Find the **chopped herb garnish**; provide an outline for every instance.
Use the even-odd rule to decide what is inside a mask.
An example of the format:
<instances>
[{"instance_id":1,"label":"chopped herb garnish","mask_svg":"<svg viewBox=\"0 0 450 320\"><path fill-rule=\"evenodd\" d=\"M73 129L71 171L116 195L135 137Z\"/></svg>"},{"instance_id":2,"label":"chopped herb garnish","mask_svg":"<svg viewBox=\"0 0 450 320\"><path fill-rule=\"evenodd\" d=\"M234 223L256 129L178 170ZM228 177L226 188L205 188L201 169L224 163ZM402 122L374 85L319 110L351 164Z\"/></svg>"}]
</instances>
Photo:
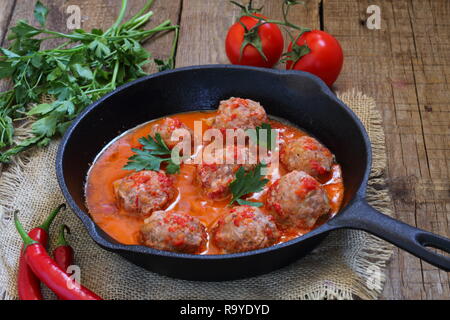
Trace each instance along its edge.
<instances>
[{"instance_id":1,"label":"chopped herb garnish","mask_svg":"<svg viewBox=\"0 0 450 320\"><path fill-rule=\"evenodd\" d=\"M136 154L130 157L128 163L122 168L125 170L132 170L139 171L146 170L159 171L162 163L167 161L166 172L170 174L174 174L180 171L180 165L173 162L171 158L171 151L162 139L159 133L156 133L155 138L151 136L141 138L138 140L141 144L141 149L133 148L132 150Z\"/></svg>"},{"instance_id":2,"label":"chopped herb garnish","mask_svg":"<svg viewBox=\"0 0 450 320\"><path fill-rule=\"evenodd\" d=\"M267 166L265 164L259 163L253 170L246 171L244 167L240 167L235 176L236 176L235 180L230 184L230 189L232 194L232 198L230 202L230 205L235 202L241 205L248 205L258 207L262 206L262 203L258 202L248 201L241 199L243 197L248 194L261 191L266 184L267 184L269 180L264 178L261 172L262 167L263 168Z\"/></svg>"}]
</instances>

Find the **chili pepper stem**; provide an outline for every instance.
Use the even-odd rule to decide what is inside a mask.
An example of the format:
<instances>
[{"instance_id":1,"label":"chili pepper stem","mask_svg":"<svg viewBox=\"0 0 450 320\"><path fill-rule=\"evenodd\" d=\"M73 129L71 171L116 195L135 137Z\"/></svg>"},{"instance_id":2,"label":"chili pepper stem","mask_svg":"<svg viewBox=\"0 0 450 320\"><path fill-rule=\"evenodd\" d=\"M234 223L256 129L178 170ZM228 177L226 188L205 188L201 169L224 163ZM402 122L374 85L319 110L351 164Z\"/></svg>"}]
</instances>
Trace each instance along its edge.
<instances>
[{"instance_id":1,"label":"chili pepper stem","mask_svg":"<svg viewBox=\"0 0 450 320\"><path fill-rule=\"evenodd\" d=\"M18 211L17 209L14 213L14 218L15 226L24 243L24 250L27 246L38 243L38 241L33 240L25 231L18 218L17 213L18 215Z\"/></svg>"},{"instance_id":2,"label":"chili pepper stem","mask_svg":"<svg viewBox=\"0 0 450 320\"><path fill-rule=\"evenodd\" d=\"M66 205L63 203L64 204L60 204L56 209L54 209L51 213L46 219L39 227L40 228L48 232L50 227L50 226L58 213L62 210L64 210L66 209Z\"/></svg>"},{"instance_id":3,"label":"chili pepper stem","mask_svg":"<svg viewBox=\"0 0 450 320\"><path fill-rule=\"evenodd\" d=\"M60 226L59 231L56 247L63 246L68 246L69 244L67 240L65 238L65 232L67 231L68 234L70 234L70 228L66 225L64 224Z\"/></svg>"}]
</instances>

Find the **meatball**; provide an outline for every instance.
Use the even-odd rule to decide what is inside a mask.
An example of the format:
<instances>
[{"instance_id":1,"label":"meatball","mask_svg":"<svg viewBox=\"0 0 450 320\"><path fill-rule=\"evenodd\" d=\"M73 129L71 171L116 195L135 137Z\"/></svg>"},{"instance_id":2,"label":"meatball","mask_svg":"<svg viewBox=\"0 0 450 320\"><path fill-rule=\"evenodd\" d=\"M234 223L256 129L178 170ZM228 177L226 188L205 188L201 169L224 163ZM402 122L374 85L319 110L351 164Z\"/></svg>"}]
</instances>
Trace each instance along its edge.
<instances>
[{"instance_id":1,"label":"meatball","mask_svg":"<svg viewBox=\"0 0 450 320\"><path fill-rule=\"evenodd\" d=\"M201 164L197 165L196 176L196 180L201 187L205 195L211 199L216 200L221 200L225 198L230 194L229 185L235 178L235 174L242 165L247 171L257 165L250 163L250 159L248 151L248 148L237 148L230 146L217 152L224 155L223 161L211 161L211 164L204 160ZM225 160L225 156L226 152L233 152L235 163L228 164ZM238 152L241 152L242 160L240 165L237 160L236 162ZM254 158L255 162L256 158Z\"/></svg>"},{"instance_id":2,"label":"meatball","mask_svg":"<svg viewBox=\"0 0 450 320\"><path fill-rule=\"evenodd\" d=\"M173 141L171 138L173 133L176 129L184 129L191 133L191 138L193 137L192 130L179 120L175 118L166 117L161 123L153 125L151 129L150 135L155 138L156 134L159 133L162 139L168 147L171 149L181 141L181 138L179 141L178 139Z\"/></svg>"},{"instance_id":3,"label":"meatball","mask_svg":"<svg viewBox=\"0 0 450 320\"><path fill-rule=\"evenodd\" d=\"M330 209L329 201L326 193L322 186L312 177L306 173L301 171L292 171L279 179L273 184L269 188L266 199L266 208L270 210L271 214L275 217L277 224L283 229L310 228L315 224L317 219L321 216L328 213Z\"/></svg>"},{"instance_id":4,"label":"meatball","mask_svg":"<svg viewBox=\"0 0 450 320\"><path fill-rule=\"evenodd\" d=\"M199 253L206 247L207 235L204 225L196 218L184 212L175 212L155 211L145 222L140 231L142 244L146 246L161 250L183 253Z\"/></svg>"},{"instance_id":5,"label":"meatball","mask_svg":"<svg viewBox=\"0 0 450 320\"><path fill-rule=\"evenodd\" d=\"M219 219L212 231L213 243L224 253L231 253L249 251L264 248L273 245L278 241L280 234L274 221L272 216L264 214L259 208L243 205L231 208L228 213Z\"/></svg>"},{"instance_id":6,"label":"meatball","mask_svg":"<svg viewBox=\"0 0 450 320\"><path fill-rule=\"evenodd\" d=\"M163 171L158 172L152 171L139 171L131 174L121 179L114 182L114 188L116 196L120 205L128 212L144 216L151 214L154 211L164 209L174 197L176 192L172 179L166 175Z\"/></svg>"},{"instance_id":7,"label":"meatball","mask_svg":"<svg viewBox=\"0 0 450 320\"><path fill-rule=\"evenodd\" d=\"M282 163L289 171L298 170L303 171L314 177L325 174L329 172L334 161L333 156L330 151L314 138L307 136L303 136L298 139L287 143L282 149L280 155L280 159Z\"/></svg>"},{"instance_id":8,"label":"meatball","mask_svg":"<svg viewBox=\"0 0 450 320\"><path fill-rule=\"evenodd\" d=\"M265 110L259 103L249 99L235 98L231 98L221 102L218 109L218 114L214 119L212 125L213 128L222 129L253 129L257 126L260 126L263 122L267 122L267 116Z\"/></svg>"}]
</instances>

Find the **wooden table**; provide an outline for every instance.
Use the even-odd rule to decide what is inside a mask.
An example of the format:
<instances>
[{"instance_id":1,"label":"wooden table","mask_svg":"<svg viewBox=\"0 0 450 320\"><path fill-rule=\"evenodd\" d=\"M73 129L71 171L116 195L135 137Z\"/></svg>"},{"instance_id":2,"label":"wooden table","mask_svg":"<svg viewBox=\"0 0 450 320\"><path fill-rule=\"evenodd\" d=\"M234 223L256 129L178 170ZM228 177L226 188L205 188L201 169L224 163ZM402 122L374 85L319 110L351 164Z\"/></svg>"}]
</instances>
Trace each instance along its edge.
<instances>
[{"instance_id":1,"label":"wooden table","mask_svg":"<svg viewBox=\"0 0 450 320\"><path fill-rule=\"evenodd\" d=\"M292 12L292 20L305 26L322 29L332 34L340 41L345 53L345 64L341 75L334 88L337 92L354 88L376 99L377 105L383 114L388 156L388 172L389 184L395 203L395 214L397 218L407 223L445 236L450 237L450 32L450 0L379 0L375 1L353 0L309 0L305 7L297 6ZM153 8L156 13L155 23L168 18L181 25L181 29L176 58L176 67L191 65L228 62L224 50L224 40L227 29L235 20L240 11L225 0L157 0ZM450 299L449 275L397 248L388 269L388 278L382 297L386 299ZM120 0L49 0L43 2L50 7L48 27L67 33L67 5L80 5L83 29L111 26L120 8ZM33 0L0 0L0 42L5 43L5 31L19 19L32 20ZM369 30L364 23L369 15L365 12L370 4L380 5L382 21L380 30ZM172 35L167 35L146 46L157 57L166 58L170 50ZM265 14L273 18L281 18L280 0L259 0L256 5L264 5ZM147 0L130 0L129 16L144 4Z\"/></svg>"}]
</instances>

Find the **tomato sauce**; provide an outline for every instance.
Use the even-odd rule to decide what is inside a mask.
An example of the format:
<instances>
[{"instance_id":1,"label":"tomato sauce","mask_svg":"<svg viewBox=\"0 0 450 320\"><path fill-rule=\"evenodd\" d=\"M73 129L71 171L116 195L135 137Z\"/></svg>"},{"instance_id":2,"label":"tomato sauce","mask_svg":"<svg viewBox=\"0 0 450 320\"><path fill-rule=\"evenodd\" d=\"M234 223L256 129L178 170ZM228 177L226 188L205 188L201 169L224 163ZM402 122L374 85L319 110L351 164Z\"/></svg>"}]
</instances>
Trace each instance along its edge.
<instances>
[{"instance_id":1,"label":"tomato sauce","mask_svg":"<svg viewBox=\"0 0 450 320\"><path fill-rule=\"evenodd\" d=\"M108 234L120 243L132 245L139 244L139 230L144 222L144 218L129 214L122 208L117 205L113 185L114 181L120 179L133 172L123 168L133 154L132 148L140 147L139 138L149 135L152 126L163 121L159 119L140 126L128 132L113 142L99 155L88 173L85 191L86 201L89 212L95 223ZM178 210L187 212L196 217L206 226L209 231L216 221L225 211L230 199L220 201L212 200L203 195L200 187L195 183L196 168L194 164L182 164L179 173L174 175L174 184L178 191L176 198L165 210ZM319 177L319 182L323 184L330 200L331 210L328 217L321 218L313 228L323 223L338 212L342 203L344 190L341 170L339 164L334 164L331 171L328 175ZM194 121L202 121L202 127L203 131L209 128L210 119L215 116L216 112L199 112L179 114L172 116L186 124L189 128L194 129ZM270 120L271 127L278 131L280 144L307 134L296 127L288 125L276 120ZM247 200L255 200L263 202L267 190L270 185L287 172L280 163L277 168L269 167L270 173L266 178L270 180L261 192L252 194ZM285 242L312 230L305 229L292 233L283 233L280 242ZM207 249L201 254L219 254L218 250L214 246L211 241L208 241ZM263 205L261 211L268 213Z\"/></svg>"}]
</instances>

